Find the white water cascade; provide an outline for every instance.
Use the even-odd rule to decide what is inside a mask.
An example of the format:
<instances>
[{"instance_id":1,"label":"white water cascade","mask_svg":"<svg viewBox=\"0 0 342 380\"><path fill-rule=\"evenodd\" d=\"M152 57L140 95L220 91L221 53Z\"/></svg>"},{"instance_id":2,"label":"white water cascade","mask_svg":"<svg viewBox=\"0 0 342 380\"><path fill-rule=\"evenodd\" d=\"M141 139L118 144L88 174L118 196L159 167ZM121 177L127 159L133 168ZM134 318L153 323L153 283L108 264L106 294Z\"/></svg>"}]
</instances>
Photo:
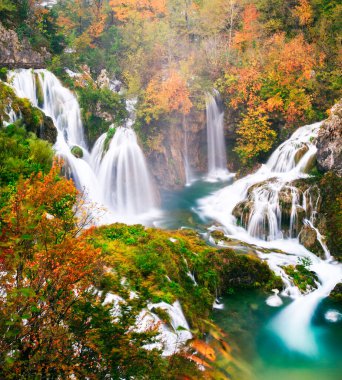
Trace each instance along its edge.
<instances>
[{"instance_id":1,"label":"white water cascade","mask_svg":"<svg viewBox=\"0 0 342 380\"><path fill-rule=\"evenodd\" d=\"M313 188L309 188L303 192L293 184L293 181L308 177L306 170L314 158L317 150L314 142L319 130L321 123L301 127L286 141L276 149L266 164L256 172L236 181L232 184L206 198L200 200L198 211L204 217L209 217L221 223L227 236L261 247L257 252L259 257L266 261L272 270L283 279L285 288L280 295L292 297L294 301L276 316L271 325L272 330L283 342L290 349L306 355L314 355L318 353L318 346L311 325L313 315L320 301L329 295L332 290L342 279L342 266L333 260L325 244L322 236L314 225L317 213L317 205L319 201L319 193ZM308 289L303 295L283 269L287 265L296 265L303 257L311 261L310 270L315 272L318 278L317 289ZM300 217L302 222L313 227L317 232L317 239L321 244L326 257L322 260L299 243L297 224ZM272 295L268 301L269 306L280 306L279 298ZM242 209L242 216L239 224L234 214L237 209ZM283 226L284 212L288 213L287 228ZM284 196L284 191L287 198L285 205L280 201ZM265 254L263 247L269 250Z\"/></svg>"},{"instance_id":2,"label":"white water cascade","mask_svg":"<svg viewBox=\"0 0 342 380\"><path fill-rule=\"evenodd\" d=\"M115 221L136 222L136 217L149 212L154 209L155 205L154 191L143 153L137 142L136 135L131 127L134 121L134 101L127 101L127 109L130 115L124 126L117 128L106 152L105 145L107 134L101 135L94 145L93 152L89 152L85 141L80 109L77 99L73 93L62 85L60 81L50 72L46 70L17 70L10 73L10 81L18 96L28 98L34 106L41 108L44 113L52 118L58 132L57 141L54 147L56 154L64 159L74 181L77 187L85 192L89 201L105 207L108 212L101 222L111 222ZM83 152L83 158L76 158L71 151L74 146L80 147Z\"/></svg>"},{"instance_id":3,"label":"white water cascade","mask_svg":"<svg viewBox=\"0 0 342 380\"><path fill-rule=\"evenodd\" d=\"M228 176L226 152L224 134L224 112L220 108L218 103L219 93L215 90L213 95L209 93L207 95L206 104L207 126L208 159L208 178L212 180L219 179L224 179Z\"/></svg>"}]
</instances>

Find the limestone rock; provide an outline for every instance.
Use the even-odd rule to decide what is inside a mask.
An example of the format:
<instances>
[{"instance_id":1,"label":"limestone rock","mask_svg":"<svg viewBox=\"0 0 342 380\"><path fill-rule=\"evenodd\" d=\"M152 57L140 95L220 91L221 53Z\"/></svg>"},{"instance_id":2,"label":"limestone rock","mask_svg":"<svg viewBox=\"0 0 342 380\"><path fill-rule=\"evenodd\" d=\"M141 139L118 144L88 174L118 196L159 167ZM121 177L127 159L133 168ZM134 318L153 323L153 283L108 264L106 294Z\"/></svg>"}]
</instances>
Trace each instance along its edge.
<instances>
[{"instance_id":1,"label":"limestone rock","mask_svg":"<svg viewBox=\"0 0 342 380\"><path fill-rule=\"evenodd\" d=\"M315 230L311 227L308 225L304 225L299 235L299 242L310 251L314 253L323 258L325 258L323 249L320 244L317 238L317 234Z\"/></svg>"},{"instance_id":2,"label":"limestone rock","mask_svg":"<svg viewBox=\"0 0 342 380\"><path fill-rule=\"evenodd\" d=\"M43 48L38 52L33 50L28 40L25 38L20 42L17 34L14 30L6 29L0 22L0 66L3 66L13 68L43 68L45 65L45 60L50 58L50 53L45 49L47 48Z\"/></svg>"},{"instance_id":3,"label":"limestone rock","mask_svg":"<svg viewBox=\"0 0 342 380\"><path fill-rule=\"evenodd\" d=\"M330 170L334 171L337 175L342 176L342 100L331 108L331 113L328 119L322 124L317 140L317 160L319 168L324 171L328 171Z\"/></svg>"}]
</instances>

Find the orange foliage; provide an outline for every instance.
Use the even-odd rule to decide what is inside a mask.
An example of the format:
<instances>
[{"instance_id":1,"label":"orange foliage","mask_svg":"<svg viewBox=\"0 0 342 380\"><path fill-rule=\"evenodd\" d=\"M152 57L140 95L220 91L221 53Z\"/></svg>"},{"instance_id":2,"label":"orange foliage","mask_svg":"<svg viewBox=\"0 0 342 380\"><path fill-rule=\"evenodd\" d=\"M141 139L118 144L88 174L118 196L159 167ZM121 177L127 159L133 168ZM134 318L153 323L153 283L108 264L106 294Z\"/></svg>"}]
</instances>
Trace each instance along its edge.
<instances>
[{"instance_id":1,"label":"orange foliage","mask_svg":"<svg viewBox=\"0 0 342 380\"><path fill-rule=\"evenodd\" d=\"M25 181L19 182L17 191L2 210L0 242L0 270L5 274L2 278L2 287L6 292L6 296L0 293L1 318L8 321L13 321L17 341L21 348L21 355L30 357L32 361L40 359L36 355L46 355L53 369L56 365L56 359L70 348L70 343L67 322L71 315L71 306L86 293L93 282L94 271L99 267L98 257L100 252L87 243L87 233L78 236L81 228L76 217L78 193L71 180L59 177L60 165L54 165L49 174L44 176L40 173ZM4 352L10 350L5 341L1 341L0 348ZM17 366L18 374L22 370Z\"/></svg>"},{"instance_id":2,"label":"orange foliage","mask_svg":"<svg viewBox=\"0 0 342 380\"><path fill-rule=\"evenodd\" d=\"M307 25L311 23L313 19L313 11L311 7L310 2L307 0L299 0L299 4L294 8L293 14L297 17L298 17L300 25Z\"/></svg>"},{"instance_id":3,"label":"orange foliage","mask_svg":"<svg viewBox=\"0 0 342 380\"><path fill-rule=\"evenodd\" d=\"M118 20L124 21L125 20L136 17L144 19L148 18L149 19L165 15L166 11L166 0L110 0L109 4L115 13Z\"/></svg>"},{"instance_id":4,"label":"orange foliage","mask_svg":"<svg viewBox=\"0 0 342 380\"><path fill-rule=\"evenodd\" d=\"M146 104L145 113L147 122L150 122L151 118L158 118L159 114L177 111L185 115L189 113L192 106L192 103L190 99L190 93L185 80L175 69L170 70L167 78L163 80L159 75L152 79L147 87L145 100Z\"/></svg>"},{"instance_id":5,"label":"orange foliage","mask_svg":"<svg viewBox=\"0 0 342 380\"><path fill-rule=\"evenodd\" d=\"M259 30L258 19L259 15L255 5L253 4L248 4L245 8L243 13L242 22L242 30L237 32L236 33L233 40L233 47L238 49L242 49L249 43L258 38L259 34Z\"/></svg>"}]
</instances>

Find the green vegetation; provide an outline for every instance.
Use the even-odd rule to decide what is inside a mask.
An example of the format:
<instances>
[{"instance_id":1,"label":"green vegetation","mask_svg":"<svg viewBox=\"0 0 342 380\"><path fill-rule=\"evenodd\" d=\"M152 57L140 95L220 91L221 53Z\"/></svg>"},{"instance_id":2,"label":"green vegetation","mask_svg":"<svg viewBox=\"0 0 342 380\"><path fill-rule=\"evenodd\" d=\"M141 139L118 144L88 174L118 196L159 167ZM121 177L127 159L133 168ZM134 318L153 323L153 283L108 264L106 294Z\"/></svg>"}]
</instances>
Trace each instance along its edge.
<instances>
[{"instance_id":1,"label":"green vegetation","mask_svg":"<svg viewBox=\"0 0 342 380\"><path fill-rule=\"evenodd\" d=\"M125 103L123 97L118 94L114 93L108 89L101 89L94 87L92 83L88 83L88 85L83 87L77 87L76 92L77 90L78 97L82 111L82 117L88 140L92 145L101 134L106 132L110 124L114 123L121 126L128 113L125 108Z\"/></svg>"},{"instance_id":2,"label":"green vegetation","mask_svg":"<svg viewBox=\"0 0 342 380\"><path fill-rule=\"evenodd\" d=\"M317 288L316 282L318 282L318 279L315 273L309 270L311 263L310 259L306 258L302 258L296 266L290 266L284 267L285 272L292 278L295 285L303 292L307 292L311 288Z\"/></svg>"}]
</instances>

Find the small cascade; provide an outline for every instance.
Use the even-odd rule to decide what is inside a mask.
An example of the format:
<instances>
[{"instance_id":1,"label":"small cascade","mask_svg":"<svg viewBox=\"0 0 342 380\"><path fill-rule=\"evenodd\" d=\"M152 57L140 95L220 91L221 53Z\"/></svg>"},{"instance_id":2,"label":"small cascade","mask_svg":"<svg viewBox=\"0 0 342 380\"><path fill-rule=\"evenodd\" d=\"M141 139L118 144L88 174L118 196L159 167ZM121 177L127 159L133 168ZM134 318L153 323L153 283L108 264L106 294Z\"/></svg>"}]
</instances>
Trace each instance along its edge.
<instances>
[{"instance_id":1,"label":"small cascade","mask_svg":"<svg viewBox=\"0 0 342 380\"><path fill-rule=\"evenodd\" d=\"M131 128L134 122L135 99L128 100L126 106L130 116L126 122L125 127L118 127L106 153L105 150L105 143L108 137L106 133L99 137L90 154L85 140L80 108L76 96L68 89L50 72L46 70L17 70L10 73L10 81L18 96L28 98L34 106L41 108L46 115L51 117L58 132L56 143L54 147L56 154L64 159L67 170L78 188L85 193L88 201L104 206L112 214L109 221L120 220L126 220L127 216L131 217L152 210L155 205L154 192L143 153L138 144L135 133ZM74 147L82 148L83 158L77 158L71 153Z\"/></svg>"},{"instance_id":2,"label":"small cascade","mask_svg":"<svg viewBox=\"0 0 342 380\"><path fill-rule=\"evenodd\" d=\"M224 112L220 109L219 102L219 93L215 90L213 95L208 93L206 103L207 127L208 156L208 179L224 179L228 176L226 152L224 133Z\"/></svg>"},{"instance_id":3,"label":"small cascade","mask_svg":"<svg viewBox=\"0 0 342 380\"><path fill-rule=\"evenodd\" d=\"M198 211L203 217L209 217L222 224L228 237L244 241L260 247L257 251L260 258L266 261L271 269L282 278L285 288L279 295L295 299L272 322L271 328L289 349L297 351L309 356L317 354L317 345L311 327L311 320L320 301L329 294L336 284L342 280L342 266L333 260L323 238L315 225L320 198L319 190L316 186L304 187L302 179L308 177L307 171L315 157L317 149L315 143L321 123L301 127L286 141L277 148L266 163L256 172L238 180L210 196L200 200ZM292 279L283 268L290 266L296 266L302 260L310 260L309 270L316 273L318 278L317 289L308 289L304 295L294 284ZM316 256L299 243L298 235L303 225L308 225L314 229L325 254L325 260ZM281 304L278 293L267 300L273 306Z\"/></svg>"}]
</instances>

